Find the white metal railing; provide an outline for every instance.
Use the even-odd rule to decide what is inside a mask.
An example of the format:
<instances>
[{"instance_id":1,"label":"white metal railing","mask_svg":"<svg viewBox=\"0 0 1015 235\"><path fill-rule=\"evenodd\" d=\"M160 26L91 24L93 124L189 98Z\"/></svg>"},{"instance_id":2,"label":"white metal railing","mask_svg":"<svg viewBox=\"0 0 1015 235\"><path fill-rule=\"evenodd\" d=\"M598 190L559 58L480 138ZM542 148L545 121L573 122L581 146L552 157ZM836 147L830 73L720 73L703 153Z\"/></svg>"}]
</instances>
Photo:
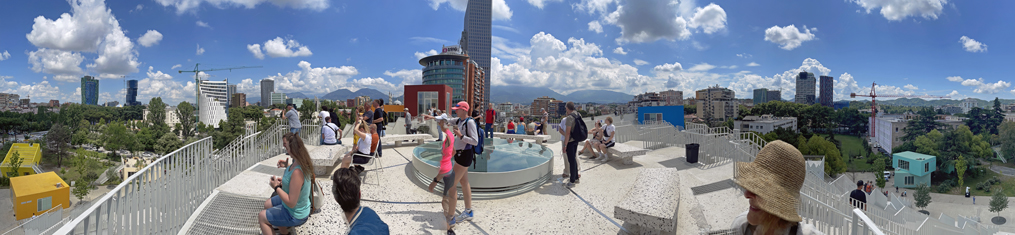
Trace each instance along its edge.
<instances>
[{"instance_id":1,"label":"white metal railing","mask_svg":"<svg viewBox=\"0 0 1015 235\"><path fill-rule=\"evenodd\" d=\"M212 137L206 137L183 147L156 160L125 180L110 192L97 199L91 207L56 231L56 234L107 234L126 233L167 234L177 232L186 220L218 184L214 184L209 180L214 174L208 163L212 148Z\"/></svg>"},{"instance_id":2,"label":"white metal railing","mask_svg":"<svg viewBox=\"0 0 1015 235\"><path fill-rule=\"evenodd\" d=\"M287 125L274 125L266 130L238 138L218 151L212 152L212 138L208 137L185 146L156 160L124 181L110 192L96 200L93 205L78 216L58 229L55 234L176 234L197 207L213 190L255 163L282 153L281 140L282 134L289 132ZM300 135L308 142L314 140L313 135L304 129Z\"/></svg>"},{"instance_id":3,"label":"white metal railing","mask_svg":"<svg viewBox=\"0 0 1015 235\"><path fill-rule=\"evenodd\" d=\"M859 209L852 209L852 223L851 230L853 235L867 235L871 234L876 235L884 235L885 233L879 230L877 226Z\"/></svg>"},{"instance_id":4,"label":"white metal railing","mask_svg":"<svg viewBox=\"0 0 1015 235\"><path fill-rule=\"evenodd\" d=\"M41 214L32 217L3 233L3 235L10 234L19 228L23 229L23 234L44 234L47 230L55 225L61 224L61 220L63 209L63 204L59 204L47 210Z\"/></svg>"}]
</instances>

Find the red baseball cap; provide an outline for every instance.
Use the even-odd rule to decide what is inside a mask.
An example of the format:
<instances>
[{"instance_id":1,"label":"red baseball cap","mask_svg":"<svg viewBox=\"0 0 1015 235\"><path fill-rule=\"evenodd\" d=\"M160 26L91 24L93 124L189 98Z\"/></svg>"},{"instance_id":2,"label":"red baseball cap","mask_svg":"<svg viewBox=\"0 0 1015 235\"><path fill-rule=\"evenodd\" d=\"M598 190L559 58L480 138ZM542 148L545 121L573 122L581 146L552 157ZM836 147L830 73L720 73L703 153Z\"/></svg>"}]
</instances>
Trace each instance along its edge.
<instances>
[{"instance_id":1,"label":"red baseball cap","mask_svg":"<svg viewBox=\"0 0 1015 235\"><path fill-rule=\"evenodd\" d=\"M466 111L469 111L470 107L468 103L464 101L459 101L452 109L452 110L456 110L463 109Z\"/></svg>"}]
</instances>

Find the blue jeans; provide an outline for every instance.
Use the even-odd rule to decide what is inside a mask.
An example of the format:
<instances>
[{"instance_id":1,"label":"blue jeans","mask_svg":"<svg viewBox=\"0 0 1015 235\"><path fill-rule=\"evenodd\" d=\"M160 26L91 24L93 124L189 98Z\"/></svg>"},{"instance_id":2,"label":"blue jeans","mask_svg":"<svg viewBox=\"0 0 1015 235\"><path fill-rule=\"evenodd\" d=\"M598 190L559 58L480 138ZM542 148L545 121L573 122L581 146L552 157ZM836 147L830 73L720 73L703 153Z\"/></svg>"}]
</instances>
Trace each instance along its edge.
<instances>
[{"instance_id":1,"label":"blue jeans","mask_svg":"<svg viewBox=\"0 0 1015 235\"><path fill-rule=\"evenodd\" d=\"M486 123L485 130L485 136L487 136L487 138L492 138L493 134L493 130L492 125L494 125L490 123Z\"/></svg>"},{"instance_id":2,"label":"blue jeans","mask_svg":"<svg viewBox=\"0 0 1015 235\"><path fill-rule=\"evenodd\" d=\"M437 125L438 133L438 140L436 141L442 141L443 139L443 133L442 129L440 125Z\"/></svg>"},{"instance_id":3,"label":"blue jeans","mask_svg":"<svg viewBox=\"0 0 1015 235\"><path fill-rule=\"evenodd\" d=\"M282 201L279 196L274 196L269 200L271 200L272 208L266 209L265 212L265 216L269 224L273 226L280 227L292 227L296 226L301 225L306 222L308 218L298 219L294 218L290 213L284 206Z\"/></svg>"},{"instance_id":4,"label":"blue jeans","mask_svg":"<svg viewBox=\"0 0 1015 235\"><path fill-rule=\"evenodd\" d=\"M291 133L298 134L300 129L301 128L289 128Z\"/></svg>"}]
</instances>

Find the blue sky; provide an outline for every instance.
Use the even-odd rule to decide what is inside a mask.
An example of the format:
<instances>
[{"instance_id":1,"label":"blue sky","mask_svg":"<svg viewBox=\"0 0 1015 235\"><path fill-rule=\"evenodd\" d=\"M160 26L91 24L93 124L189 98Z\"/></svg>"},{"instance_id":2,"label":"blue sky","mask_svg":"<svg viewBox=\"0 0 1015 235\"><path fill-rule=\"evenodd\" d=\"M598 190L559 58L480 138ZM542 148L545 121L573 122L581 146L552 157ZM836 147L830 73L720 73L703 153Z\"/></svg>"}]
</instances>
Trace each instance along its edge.
<instances>
[{"instance_id":1,"label":"blue sky","mask_svg":"<svg viewBox=\"0 0 1015 235\"><path fill-rule=\"evenodd\" d=\"M1012 79L1015 48L1003 43L1013 38L1015 17L1000 9L1012 9L1015 2L997 1L896 0L811 1L807 0L756 1L587 0L577 1L531 0L494 0L492 84L546 87L565 94L580 90L599 89L633 94L670 89L681 90L689 97L694 91L714 84L734 89L739 97L748 98L754 88L782 89L785 100L793 96L795 74L802 70L835 77L835 100L848 99L848 92L868 93L872 82L877 82L879 94L946 95L957 98L1015 98ZM403 86L421 83L419 59L457 42L461 34L466 0L411 0L345 1L313 0L229 0L81 1L38 0L34 1L4 1L0 13L0 92L13 92L40 101L80 102L79 79L83 74L101 77L101 102L124 99L123 78L140 80L140 101L159 96L171 104L194 99L194 73L177 73L200 63L202 69L257 65L264 68L209 72L205 76L213 80L227 79L252 97L258 95L260 79L273 78L279 91L321 95L337 89L372 88L401 95Z\"/></svg>"}]
</instances>

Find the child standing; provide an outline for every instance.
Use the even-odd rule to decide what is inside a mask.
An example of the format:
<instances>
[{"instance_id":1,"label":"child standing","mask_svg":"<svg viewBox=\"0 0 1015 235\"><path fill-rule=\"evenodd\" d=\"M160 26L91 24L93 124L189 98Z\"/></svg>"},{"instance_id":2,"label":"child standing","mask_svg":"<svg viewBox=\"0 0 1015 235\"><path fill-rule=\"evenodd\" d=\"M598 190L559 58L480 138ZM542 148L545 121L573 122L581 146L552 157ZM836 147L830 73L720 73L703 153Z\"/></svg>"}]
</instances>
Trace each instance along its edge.
<instances>
[{"instance_id":1,"label":"child standing","mask_svg":"<svg viewBox=\"0 0 1015 235\"><path fill-rule=\"evenodd\" d=\"M454 234L452 229L456 222L455 213L455 207L457 203L457 192L455 182L455 177L452 160L454 153L454 138L450 138L452 135L450 125L448 127L446 117L442 116L435 117L438 124L449 138L444 138L441 148L441 154L440 168L438 174L430 184L428 189L431 193L436 185L442 180L444 184L442 206L447 224L448 234Z\"/></svg>"}]
</instances>

